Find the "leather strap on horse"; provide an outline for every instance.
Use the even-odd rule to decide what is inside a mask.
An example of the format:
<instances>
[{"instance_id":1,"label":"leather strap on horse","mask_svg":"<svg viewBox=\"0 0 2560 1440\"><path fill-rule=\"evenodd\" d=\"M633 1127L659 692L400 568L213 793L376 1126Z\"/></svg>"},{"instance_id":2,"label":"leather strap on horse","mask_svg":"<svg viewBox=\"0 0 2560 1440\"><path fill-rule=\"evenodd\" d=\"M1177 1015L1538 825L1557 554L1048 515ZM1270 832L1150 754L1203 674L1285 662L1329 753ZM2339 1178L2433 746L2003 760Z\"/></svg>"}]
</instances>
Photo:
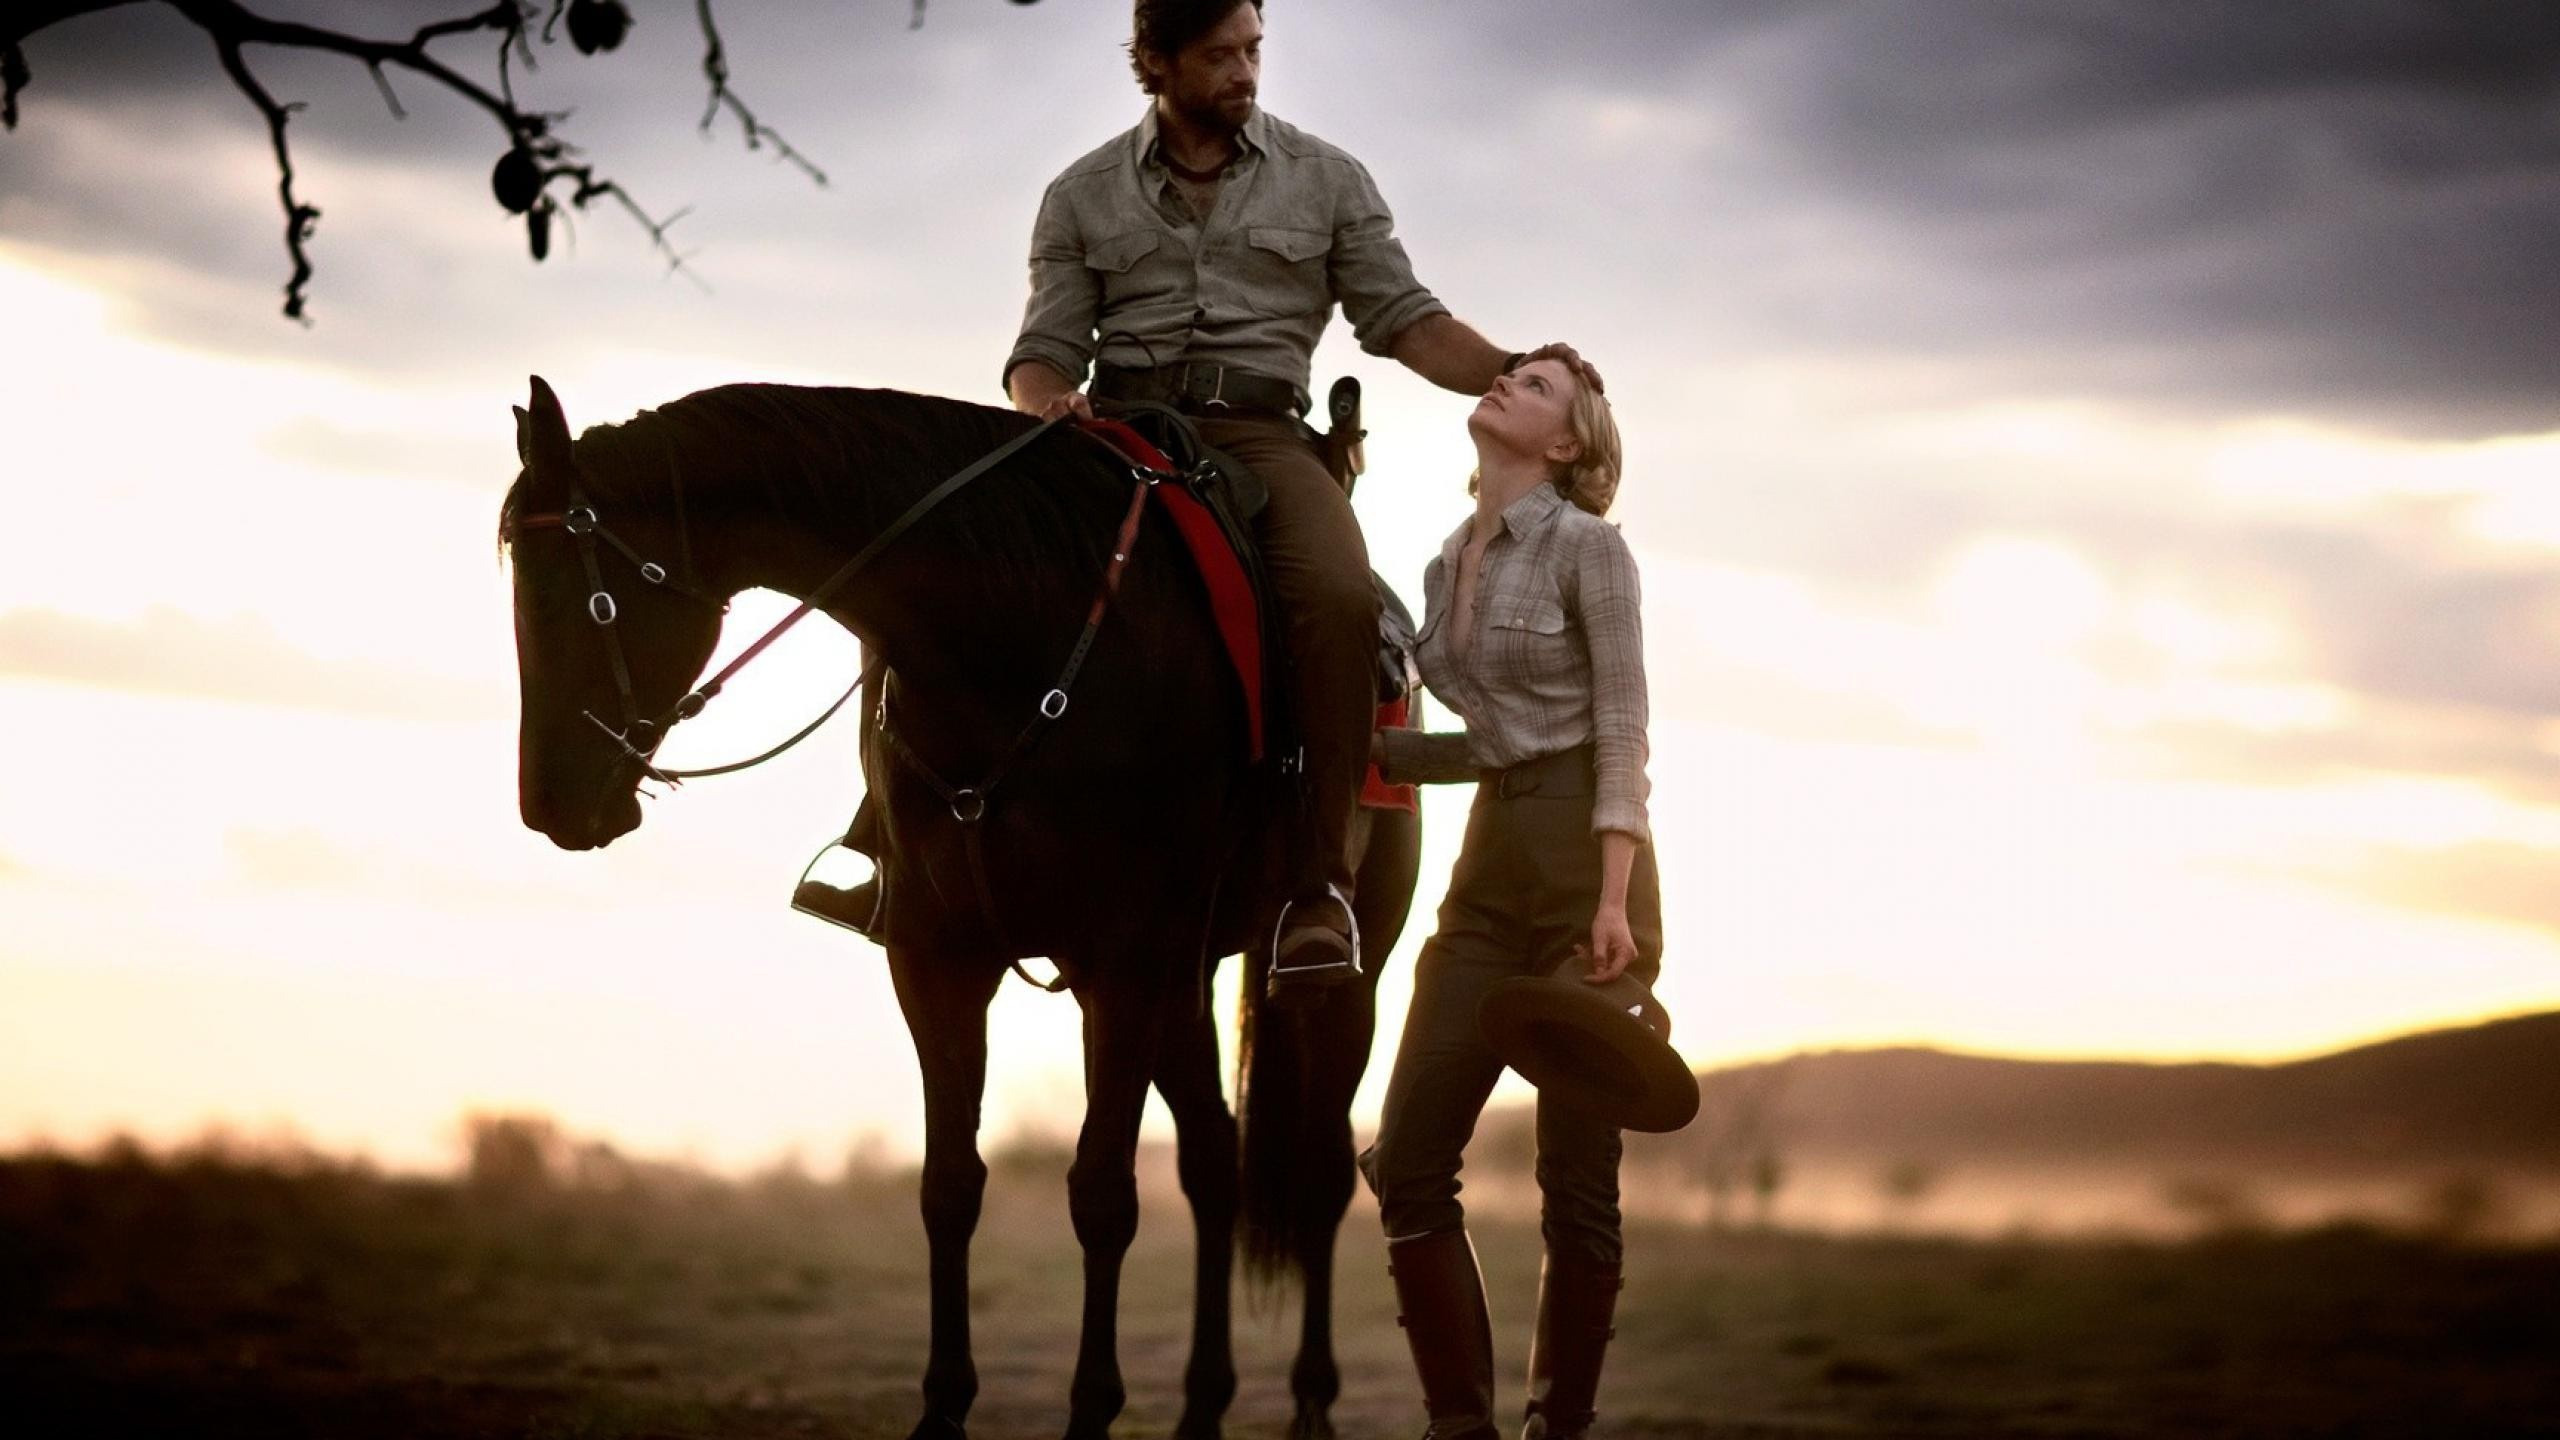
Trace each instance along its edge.
<instances>
[{"instance_id":1,"label":"leather strap on horse","mask_svg":"<svg viewBox=\"0 0 2560 1440\"><path fill-rule=\"evenodd\" d=\"M983 825L993 794L1046 728L1067 713L1071 691L1116 592L1140 529L1147 497L1161 477L1142 472L1116 536L1110 560L1077 639L1058 678L1035 707L1034 713L982 779L970 786L952 786L886 722L885 705L877 733L886 746L937 794L960 826L974 886L991 941L1000 951L1012 948L1005 935L986 866L983 847ZM1062 970L1056 982L1041 982L1030 976L1016 959L1012 968L1027 981L1053 993L1068 987L1070 977Z\"/></svg>"}]
</instances>

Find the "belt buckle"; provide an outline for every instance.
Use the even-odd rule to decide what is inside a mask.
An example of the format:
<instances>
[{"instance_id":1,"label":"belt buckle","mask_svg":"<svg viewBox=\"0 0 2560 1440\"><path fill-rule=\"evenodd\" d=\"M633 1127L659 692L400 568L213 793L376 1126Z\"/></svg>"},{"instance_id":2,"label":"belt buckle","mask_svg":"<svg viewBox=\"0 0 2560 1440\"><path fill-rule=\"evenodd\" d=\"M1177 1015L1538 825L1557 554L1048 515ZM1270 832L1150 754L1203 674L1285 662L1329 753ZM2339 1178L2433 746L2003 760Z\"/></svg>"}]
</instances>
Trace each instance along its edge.
<instances>
[{"instance_id":1,"label":"belt buckle","mask_svg":"<svg viewBox=\"0 0 2560 1440\"><path fill-rule=\"evenodd\" d=\"M1496 797L1500 800L1519 798L1529 793L1532 777L1522 774L1519 767L1504 768L1496 782ZM1522 788L1515 789L1515 780Z\"/></svg>"},{"instance_id":2,"label":"belt buckle","mask_svg":"<svg viewBox=\"0 0 2560 1440\"><path fill-rule=\"evenodd\" d=\"M1178 378L1173 388L1182 401L1194 403L1202 408L1233 408L1232 403L1223 398L1224 381L1227 367L1199 362L1182 362L1178 370ZM1205 374L1210 382L1204 386L1198 382Z\"/></svg>"}]
</instances>

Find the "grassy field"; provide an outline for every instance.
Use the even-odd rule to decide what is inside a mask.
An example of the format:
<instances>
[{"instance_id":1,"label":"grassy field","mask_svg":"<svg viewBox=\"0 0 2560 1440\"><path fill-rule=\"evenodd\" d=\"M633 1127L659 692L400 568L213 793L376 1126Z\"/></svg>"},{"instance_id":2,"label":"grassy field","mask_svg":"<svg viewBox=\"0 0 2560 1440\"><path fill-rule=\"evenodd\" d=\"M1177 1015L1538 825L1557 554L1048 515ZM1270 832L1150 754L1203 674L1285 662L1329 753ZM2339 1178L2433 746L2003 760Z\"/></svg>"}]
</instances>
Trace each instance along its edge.
<instances>
[{"instance_id":1,"label":"grassy field","mask_svg":"<svg viewBox=\"0 0 2560 1440\"><path fill-rule=\"evenodd\" d=\"M618 1171L567 1185L392 1179L337 1165L122 1156L0 1159L0 1431L14 1436L902 1436L913 1419L924 1352L924 1248L908 1175L730 1184L672 1173ZM1640 1225L1600 1427L1617 1436L2560 1436L2560 1250L2459 1250L2352 1228L2163 1245L1823 1238ZM999 1166L976 1254L979 1436L1053 1435L1063 1422L1080 1275L1056 1157L1033 1154ZM1151 1190L1125 1293L1122 1355L1133 1395L1120 1434L1160 1436L1173 1420L1188 1323L1188 1222L1176 1199ZM1342 1235L1342 1433L1353 1440L1419 1434L1421 1417L1365 1199ZM1229 1434L1276 1437L1287 1418L1293 1303L1243 1312L1236 1333L1242 1381ZM1510 1221L1479 1229L1502 1345L1505 1413L1516 1413L1537 1262L1534 1226Z\"/></svg>"}]
</instances>

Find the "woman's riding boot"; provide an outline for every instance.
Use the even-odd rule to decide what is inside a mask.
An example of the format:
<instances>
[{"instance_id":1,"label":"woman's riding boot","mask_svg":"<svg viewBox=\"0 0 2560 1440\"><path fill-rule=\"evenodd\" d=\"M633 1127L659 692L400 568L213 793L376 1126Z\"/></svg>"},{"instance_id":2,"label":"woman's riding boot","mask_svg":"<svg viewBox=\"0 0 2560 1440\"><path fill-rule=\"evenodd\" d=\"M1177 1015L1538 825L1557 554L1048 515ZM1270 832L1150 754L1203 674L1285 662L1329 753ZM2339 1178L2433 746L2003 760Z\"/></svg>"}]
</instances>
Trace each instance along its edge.
<instances>
[{"instance_id":1,"label":"woman's riding boot","mask_svg":"<svg viewBox=\"0 0 2560 1440\"><path fill-rule=\"evenodd\" d=\"M1521 1440L1581 1440L1595 1419L1597 1388L1608 1343L1614 1334L1613 1315L1623 1278L1619 1269L1561 1257L1550 1250L1542 1266L1538 1313L1530 1351L1527 1410Z\"/></svg>"},{"instance_id":2,"label":"woman's riding boot","mask_svg":"<svg viewBox=\"0 0 2560 1440\"><path fill-rule=\"evenodd\" d=\"M1493 1420L1494 1378L1490 1319L1475 1253L1464 1228L1390 1240L1388 1258L1403 1325L1422 1387L1430 1423L1423 1440L1499 1440Z\"/></svg>"}]
</instances>

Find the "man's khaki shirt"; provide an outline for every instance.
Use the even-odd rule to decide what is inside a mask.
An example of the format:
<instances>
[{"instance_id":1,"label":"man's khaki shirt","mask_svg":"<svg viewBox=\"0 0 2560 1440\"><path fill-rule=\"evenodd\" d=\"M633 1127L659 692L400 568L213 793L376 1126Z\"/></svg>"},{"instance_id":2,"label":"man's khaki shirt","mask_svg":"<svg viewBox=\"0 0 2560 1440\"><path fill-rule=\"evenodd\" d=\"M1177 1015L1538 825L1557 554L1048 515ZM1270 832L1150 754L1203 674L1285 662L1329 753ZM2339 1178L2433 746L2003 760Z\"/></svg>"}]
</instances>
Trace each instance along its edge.
<instances>
[{"instance_id":1,"label":"man's khaki shirt","mask_svg":"<svg viewBox=\"0 0 2560 1440\"><path fill-rule=\"evenodd\" d=\"M1024 360L1040 360L1080 386L1097 357L1105 364L1142 369L1190 361L1228 366L1309 388L1311 355L1338 301L1364 350L1383 355L1406 326L1448 309L1416 281L1386 205L1364 167L1341 150L1256 108L1205 223L1182 200L1160 155L1153 105L1137 126L1070 165L1046 190L1035 225L1030 260L1031 294L1020 337L1004 365L1006 378Z\"/></svg>"}]
</instances>

